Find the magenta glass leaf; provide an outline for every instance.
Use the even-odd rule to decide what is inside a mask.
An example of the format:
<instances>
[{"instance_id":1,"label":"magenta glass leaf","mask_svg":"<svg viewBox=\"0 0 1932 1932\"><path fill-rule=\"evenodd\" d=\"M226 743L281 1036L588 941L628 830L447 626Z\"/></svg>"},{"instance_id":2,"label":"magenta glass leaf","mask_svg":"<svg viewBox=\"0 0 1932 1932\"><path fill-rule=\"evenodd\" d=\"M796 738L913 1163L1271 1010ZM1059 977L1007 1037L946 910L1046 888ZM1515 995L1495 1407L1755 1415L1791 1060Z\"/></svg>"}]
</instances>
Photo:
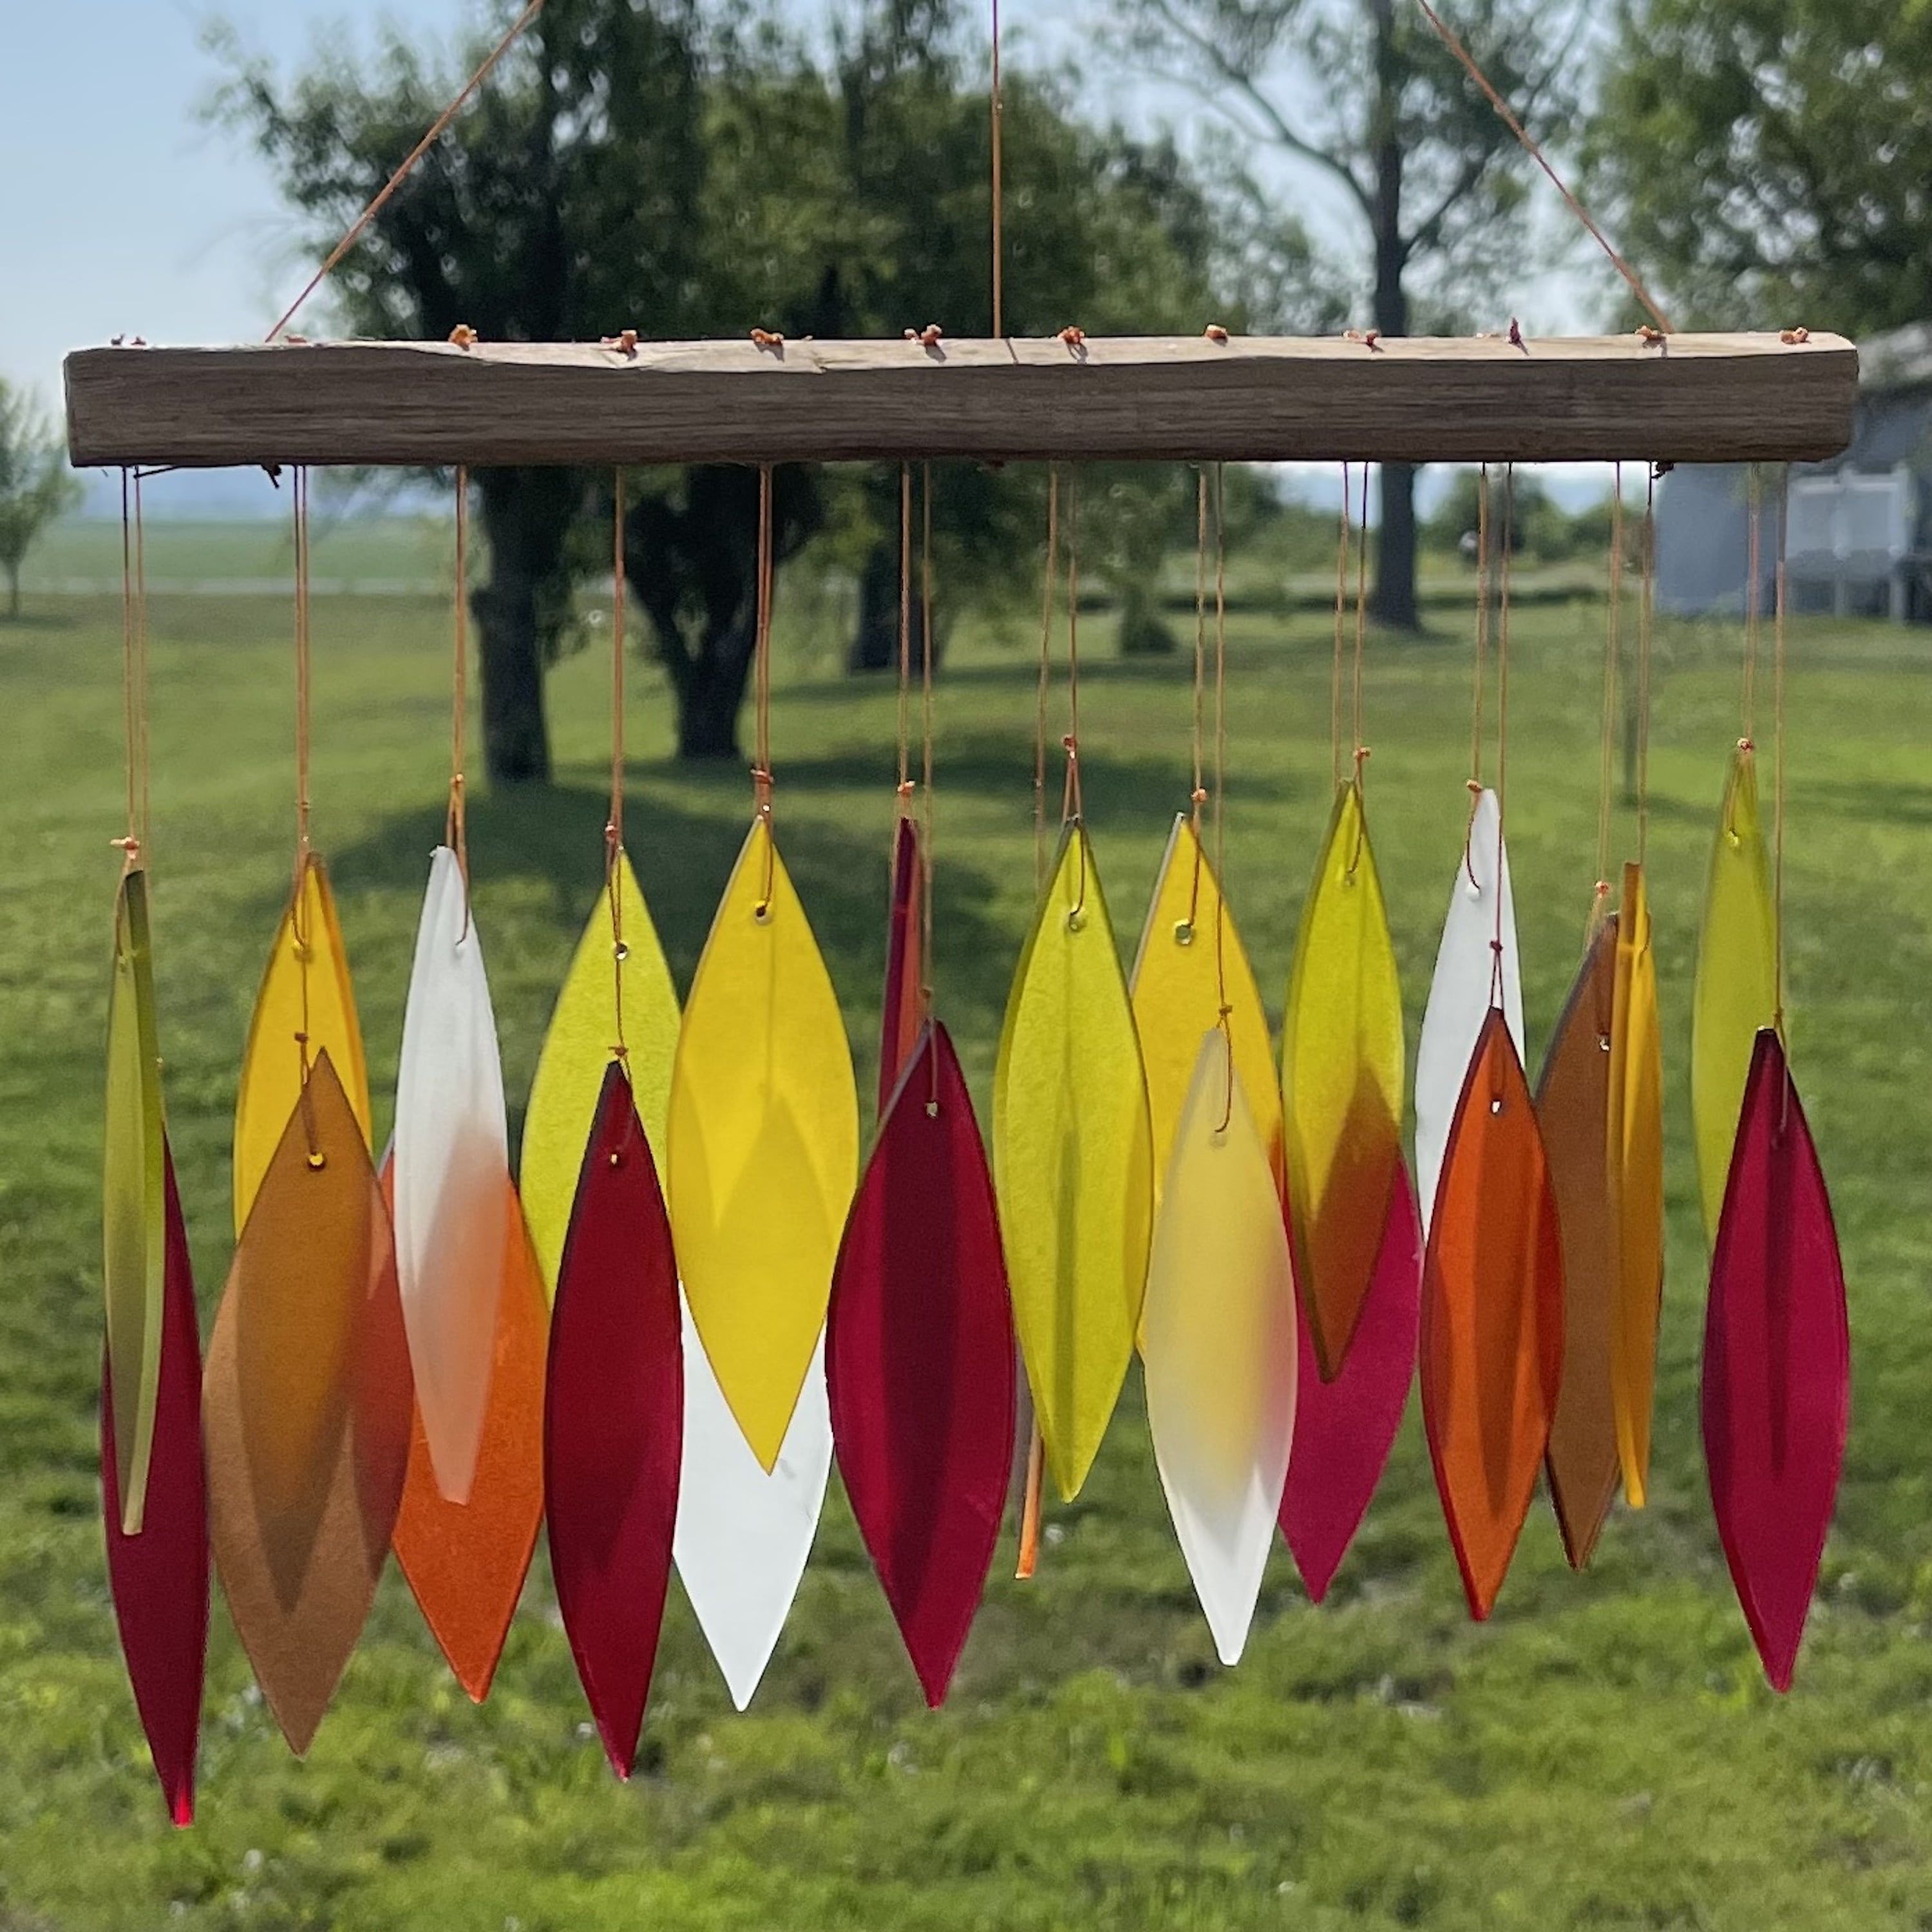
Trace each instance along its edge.
<instances>
[{"instance_id":1,"label":"magenta glass leaf","mask_svg":"<svg viewBox=\"0 0 1932 1932\"><path fill-rule=\"evenodd\" d=\"M929 1705L942 1702L982 1594L1002 1522L1014 1436L1015 1354L1009 1294L991 1174L966 1084L946 1030L936 1022L922 1029L888 1110L848 1218L832 1287L826 1361L834 1445L852 1507Z\"/></svg>"},{"instance_id":2,"label":"magenta glass leaf","mask_svg":"<svg viewBox=\"0 0 1932 1932\"><path fill-rule=\"evenodd\" d=\"M882 1122L920 1034L923 1002L924 960L923 872L919 830L914 820L902 813L898 820L895 835L886 966L882 1000L878 1085L878 1112Z\"/></svg>"},{"instance_id":3,"label":"magenta glass leaf","mask_svg":"<svg viewBox=\"0 0 1932 1932\"><path fill-rule=\"evenodd\" d=\"M682 1432L682 1361L676 1262L657 1172L622 1062L608 1067L566 1237L551 1321L545 1392L544 1453L548 1540L559 1607L575 1664L608 1756L620 1778L630 1776L650 1683L671 1560Z\"/></svg>"},{"instance_id":4,"label":"magenta glass leaf","mask_svg":"<svg viewBox=\"0 0 1932 1932\"><path fill-rule=\"evenodd\" d=\"M1376 1262L1356 1333L1334 1382L1322 1380L1304 1310L1298 1319L1300 1376L1294 1432L1279 1522L1312 1600L1321 1603L1366 1511L1402 1418L1414 1372L1418 1331L1421 1242L1412 1182L1397 1164Z\"/></svg>"},{"instance_id":5,"label":"magenta glass leaf","mask_svg":"<svg viewBox=\"0 0 1932 1932\"><path fill-rule=\"evenodd\" d=\"M209 1552L201 1420L202 1367L191 1263L170 1154L164 1136L165 1266L158 1386L144 1526L137 1535L122 1534L110 1368L104 1352L100 1459L109 1578L123 1652L154 1766L175 1825L191 1823L205 1664L209 1592Z\"/></svg>"},{"instance_id":6,"label":"magenta glass leaf","mask_svg":"<svg viewBox=\"0 0 1932 1932\"><path fill-rule=\"evenodd\" d=\"M1788 1690L1818 1574L1842 1467L1849 1418L1850 1343L1844 1279L1827 1190L1807 1122L1778 1034L1767 1028L1756 1034L1714 1246L1702 1361L1702 1424L1713 1508L1735 1587L1769 1682L1779 1691Z\"/></svg>"}]
</instances>

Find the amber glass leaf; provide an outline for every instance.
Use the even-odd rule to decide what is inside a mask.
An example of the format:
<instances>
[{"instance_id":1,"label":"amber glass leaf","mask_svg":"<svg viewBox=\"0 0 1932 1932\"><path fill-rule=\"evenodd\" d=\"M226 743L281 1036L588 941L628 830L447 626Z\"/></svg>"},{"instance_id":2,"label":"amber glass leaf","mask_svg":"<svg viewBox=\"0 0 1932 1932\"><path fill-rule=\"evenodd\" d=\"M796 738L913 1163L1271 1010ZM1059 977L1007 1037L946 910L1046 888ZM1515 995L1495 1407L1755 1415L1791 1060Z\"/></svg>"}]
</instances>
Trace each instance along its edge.
<instances>
[{"instance_id":1,"label":"amber glass leaf","mask_svg":"<svg viewBox=\"0 0 1932 1932\"><path fill-rule=\"evenodd\" d=\"M725 1396L763 1467L773 1467L823 1328L832 1267L858 1173L857 1096L848 1037L826 965L766 821L754 820L723 896L694 977L678 1046L670 1102L668 1205L690 1312Z\"/></svg>"},{"instance_id":2,"label":"amber glass leaf","mask_svg":"<svg viewBox=\"0 0 1932 1932\"><path fill-rule=\"evenodd\" d=\"M1396 963L1359 787L1352 781L1340 787L1299 929L1283 1024L1282 1092L1295 1268L1323 1378L1338 1374L1375 1275L1396 1170L1401 1162L1400 1133L1405 1051Z\"/></svg>"},{"instance_id":3,"label":"amber glass leaf","mask_svg":"<svg viewBox=\"0 0 1932 1932\"><path fill-rule=\"evenodd\" d=\"M457 1678L476 1702L487 1697L532 1556L543 1510L542 1436L549 1310L542 1278L514 1195L506 1178L503 1243L488 1402L475 1475L466 1502L446 1501L437 1486L419 1406L415 1414L406 1482L393 1546L430 1630Z\"/></svg>"},{"instance_id":4,"label":"amber glass leaf","mask_svg":"<svg viewBox=\"0 0 1932 1932\"><path fill-rule=\"evenodd\" d=\"M1415 1185L1424 1235L1426 1237L1449 1129L1474 1045L1499 983L1502 1005L1520 1057L1524 1040L1520 968L1510 869L1502 835L1500 801L1493 790L1480 790L1464 837L1457 845L1455 872L1418 1045L1415 1074Z\"/></svg>"},{"instance_id":5,"label":"amber glass leaf","mask_svg":"<svg viewBox=\"0 0 1932 1932\"><path fill-rule=\"evenodd\" d=\"M121 880L116 899L113 971L110 998L103 1194L104 1271L106 1349L118 1412L113 1419L121 1529L130 1536L140 1532L147 1493L162 1346L167 1251L164 1136L146 874L130 868Z\"/></svg>"},{"instance_id":6,"label":"amber glass leaf","mask_svg":"<svg viewBox=\"0 0 1932 1932\"><path fill-rule=\"evenodd\" d=\"M1756 1035L1773 1024L1777 1002L1775 932L1768 866L1760 815L1754 754L1742 747L1734 753L1728 772L1709 868L1694 993L1691 1056L1691 1096L1701 1198L1708 1239L1714 1241Z\"/></svg>"},{"instance_id":7,"label":"amber glass leaf","mask_svg":"<svg viewBox=\"0 0 1932 1932\"><path fill-rule=\"evenodd\" d=\"M1777 1034L1767 1028L1756 1036L1714 1252L1703 1344L1702 1430L1715 1516L1733 1582L1769 1682L1780 1692L1789 1690L1835 1502L1850 1415L1850 1344L1844 1279L1827 1190L1811 1136Z\"/></svg>"},{"instance_id":8,"label":"amber glass leaf","mask_svg":"<svg viewBox=\"0 0 1932 1932\"><path fill-rule=\"evenodd\" d=\"M1403 1417L1416 1369L1422 1244L1412 1186L1405 1168L1397 1166L1376 1272L1354 1340L1338 1377L1327 1383L1319 1377L1304 1305L1298 1319L1299 1371L1294 1438L1279 1522L1312 1601L1322 1601L1373 1496Z\"/></svg>"},{"instance_id":9,"label":"amber glass leaf","mask_svg":"<svg viewBox=\"0 0 1932 1932\"><path fill-rule=\"evenodd\" d=\"M917 1040L921 1028L926 966L923 954L923 871L919 828L911 817L900 815L895 832L886 964L881 1011L878 1108L881 1121Z\"/></svg>"},{"instance_id":10,"label":"amber glass leaf","mask_svg":"<svg viewBox=\"0 0 1932 1932\"><path fill-rule=\"evenodd\" d=\"M1157 1467L1174 1526L1222 1663L1237 1663L1244 1647L1265 1570L1289 1464L1298 1382L1295 1300L1288 1240L1268 1148L1249 1108L1223 1031L1216 1025L1204 1035L1172 1148L1152 1244L1142 1341L1148 1418Z\"/></svg>"},{"instance_id":11,"label":"amber glass leaf","mask_svg":"<svg viewBox=\"0 0 1932 1932\"><path fill-rule=\"evenodd\" d=\"M1236 1071L1280 1190L1282 1160L1280 1100L1268 1021L1252 969L1212 867L1202 852L1190 818L1184 814L1175 820L1154 892L1130 981L1132 1004L1144 1064L1151 1121L1156 1204L1204 1033L1219 1026L1222 986L1225 981ZM1216 918L1222 921L1216 960Z\"/></svg>"},{"instance_id":12,"label":"amber glass leaf","mask_svg":"<svg viewBox=\"0 0 1932 1932\"><path fill-rule=\"evenodd\" d=\"M1612 1196L1617 1219L1617 1288L1612 1327L1612 1384L1626 1499L1634 1508L1644 1503L1648 1466L1657 1339L1663 1286L1664 1201L1661 1053L1652 927L1642 868L1627 863L1617 932L1607 1130L1614 1176Z\"/></svg>"},{"instance_id":13,"label":"amber glass leaf","mask_svg":"<svg viewBox=\"0 0 1932 1932\"><path fill-rule=\"evenodd\" d=\"M978 1606L1001 1526L1013 1440L1015 1361L1010 1309L992 1183L964 1078L944 1026L924 1028L888 1110L851 1209L835 1274L827 1328L826 1366L835 1447L852 1508L929 1706L942 1703Z\"/></svg>"},{"instance_id":14,"label":"amber glass leaf","mask_svg":"<svg viewBox=\"0 0 1932 1932\"><path fill-rule=\"evenodd\" d=\"M1533 1104L1502 1012L1494 1010L1480 1034L1453 1124L1424 1262L1419 1358L1425 1424L1437 1483L1472 1616L1486 1618L1506 1574L1545 1454L1563 1364L1562 1252L1557 1211Z\"/></svg>"},{"instance_id":15,"label":"amber glass leaf","mask_svg":"<svg viewBox=\"0 0 1932 1932\"><path fill-rule=\"evenodd\" d=\"M1064 1497L1078 1494L1111 1418L1131 1355L1144 1297L1152 1221L1152 1152L1147 1090L1138 1038L1102 886L1084 826L1070 826L1016 970L1006 1007L995 1074L993 1146L1001 1227L1017 1328L1048 1464Z\"/></svg>"},{"instance_id":16,"label":"amber glass leaf","mask_svg":"<svg viewBox=\"0 0 1932 1932\"><path fill-rule=\"evenodd\" d=\"M303 1087L304 1030L310 1064L326 1052L368 1148L370 1115L366 1064L347 963L332 892L322 860L310 856L304 863L274 940L257 994L238 1086L232 1156L234 1220L238 1237Z\"/></svg>"},{"instance_id":17,"label":"amber glass leaf","mask_svg":"<svg viewBox=\"0 0 1932 1932\"><path fill-rule=\"evenodd\" d=\"M548 1541L559 1609L583 1686L608 1757L620 1778L630 1777L651 1679L673 1552L682 1422L682 1366L676 1266L654 1162L621 1063L608 1066L566 1242L551 1323L544 1409L544 1461Z\"/></svg>"},{"instance_id":18,"label":"amber glass leaf","mask_svg":"<svg viewBox=\"0 0 1932 1932\"><path fill-rule=\"evenodd\" d=\"M1608 1133L1618 922L1612 916L1593 935L1553 1036L1540 1077L1536 1104L1560 1226L1564 1278L1563 1372L1551 1429L1546 1469L1568 1562L1579 1569L1588 1562L1612 1502L1620 1468L1612 1380L1613 1318L1619 1280L1617 1231L1612 1199Z\"/></svg>"},{"instance_id":19,"label":"amber glass leaf","mask_svg":"<svg viewBox=\"0 0 1932 1932\"><path fill-rule=\"evenodd\" d=\"M532 1082L524 1125L519 1167L520 1200L548 1293L553 1294L586 1142L592 1130L605 1072L617 1041L618 976L608 891L599 891L556 998ZM616 867L623 944L622 1031L640 1117L654 1150L664 1150L670 1084L680 1024L677 995L656 931L628 857L620 850Z\"/></svg>"},{"instance_id":20,"label":"amber glass leaf","mask_svg":"<svg viewBox=\"0 0 1932 1932\"><path fill-rule=\"evenodd\" d=\"M267 1702L292 1749L305 1752L364 1625L394 1530L407 1464L412 1395L388 1220L356 1114L325 1051L266 1171L232 1262L210 1344L203 1386L211 1541L234 1622Z\"/></svg>"},{"instance_id":21,"label":"amber glass leaf","mask_svg":"<svg viewBox=\"0 0 1932 1932\"><path fill-rule=\"evenodd\" d=\"M104 1351L100 1462L109 1579L124 1657L156 1773L174 1823L191 1823L208 1622L209 1554L201 1423L201 1361L191 1263L173 1173L164 1142L165 1286L148 1509L139 1534L122 1532L111 1358Z\"/></svg>"}]
</instances>

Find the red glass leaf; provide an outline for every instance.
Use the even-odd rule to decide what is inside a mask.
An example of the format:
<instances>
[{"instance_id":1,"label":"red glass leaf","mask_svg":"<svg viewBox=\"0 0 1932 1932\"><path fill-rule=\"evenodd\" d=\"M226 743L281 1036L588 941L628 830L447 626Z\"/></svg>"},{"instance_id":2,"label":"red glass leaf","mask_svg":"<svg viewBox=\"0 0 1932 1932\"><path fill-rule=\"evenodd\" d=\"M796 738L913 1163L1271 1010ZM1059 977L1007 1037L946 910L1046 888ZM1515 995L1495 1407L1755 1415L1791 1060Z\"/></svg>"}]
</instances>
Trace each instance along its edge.
<instances>
[{"instance_id":1,"label":"red glass leaf","mask_svg":"<svg viewBox=\"0 0 1932 1932\"><path fill-rule=\"evenodd\" d=\"M901 1077L910 1060L920 1035L923 1004L923 873L919 830L914 820L902 813L895 833L887 957L882 1006L878 1088L879 1118L883 1121Z\"/></svg>"},{"instance_id":2,"label":"red glass leaf","mask_svg":"<svg viewBox=\"0 0 1932 1932\"><path fill-rule=\"evenodd\" d=\"M124 1659L154 1764L174 1823L190 1824L206 1647L209 1559L201 1420L201 1359L191 1264L171 1156L163 1138L166 1224L164 1286L158 1388L144 1528L134 1537L122 1534L110 1367L104 1351L100 1458L109 1578Z\"/></svg>"},{"instance_id":3,"label":"red glass leaf","mask_svg":"<svg viewBox=\"0 0 1932 1932\"><path fill-rule=\"evenodd\" d=\"M930 1706L942 1702L981 1596L1000 1531L1012 1454L1015 1363L1012 1324L993 1186L968 1089L946 1030L937 1022L920 1030L913 1058L891 1101L848 1221L832 1287L826 1361L835 1450L856 1516Z\"/></svg>"},{"instance_id":4,"label":"red glass leaf","mask_svg":"<svg viewBox=\"0 0 1932 1932\"><path fill-rule=\"evenodd\" d=\"M1789 1690L1841 1474L1849 1416L1850 1344L1844 1280L1828 1197L1807 1121L1777 1032L1766 1028L1756 1034L1714 1252L1702 1364L1702 1424L1711 1490L1720 1534L1736 1588L1770 1683L1780 1692Z\"/></svg>"},{"instance_id":5,"label":"red glass leaf","mask_svg":"<svg viewBox=\"0 0 1932 1932\"><path fill-rule=\"evenodd\" d=\"M1397 1163L1377 1260L1354 1338L1334 1381L1322 1380L1304 1305L1298 1298L1300 1383L1293 1442L1279 1521L1311 1598L1322 1602L1372 1500L1402 1419L1416 1368L1422 1244L1412 1184L1405 1168Z\"/></svg>"},{"instance_id":6,"label":"red glass leaf","mask_svg":"<svg viewBox=\"0 0 1932 1932\"><path fill-rule=\"evenodd\" d=\"M1473 1617L1486 1618L1506 1574L1545 1456L1562 1366L1562 1266L1558 1216L1540 1132L1520 1060L1502 1010L1493 1009L1484 1024L1452 1122L1424 1264L1419 1354L1424 1418L1436 1478Z\"/></svg>"},{"instance_id":7,"label":"red glass leaf","mask_svg":"<svg viewBox=\"0 0 1932 1932\"><path fill-rule=\"evenodd\" d=\"M682 1368L676 1268L656 1170L622 1062L608 1067L572 1210L552 1312L544 1402L544 1494L550 1557L559 1606L579 1675L608 1758L620 1778L630 1776L650 1683L672 1556L682 1431Z\"/></svg>"}]
</instances>

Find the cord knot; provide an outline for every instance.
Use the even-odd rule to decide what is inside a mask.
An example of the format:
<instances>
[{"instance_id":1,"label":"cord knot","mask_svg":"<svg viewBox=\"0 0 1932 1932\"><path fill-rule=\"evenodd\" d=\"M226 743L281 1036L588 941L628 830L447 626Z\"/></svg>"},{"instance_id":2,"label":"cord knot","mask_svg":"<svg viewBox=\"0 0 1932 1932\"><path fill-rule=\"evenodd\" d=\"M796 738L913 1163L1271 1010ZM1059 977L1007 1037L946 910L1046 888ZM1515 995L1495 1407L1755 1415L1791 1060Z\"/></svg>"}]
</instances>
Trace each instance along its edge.
<instances>
[{"instance_id":1,"label":"cord knot","mask_svg":"<svg viewBox=\"0 0 1932 1932\"><path fill-rule=\"evenodd\" d=\"M1190 802L1197 806L1202 806L1208 802L1210 794L1205 787L1196 787L1190 794Z\"/></svg>"},{"instance_id":2,"label":"cord knot","mask_svg":"<svg viewBox=\"0 0 1932 1932\"><path fill-rule=\"evenodd\" d=\"M762 351L782 352L784 344L784 338L782 333L754 327L750 331L750 339L754 347Z\"/></svg>"},{"instance_id":3,"label":"cord knot","mask_svg":"<svg viewBox=\"0 0 1932 1932\"><path fill-rule=\"evenodd\" d=\"M1479 799L1485 788L1479 778L1472 777L1466 781L1466 788L1474 799Z\"/></svg>"},{"instance_id":4,"label":"cord knot","mask_svg":"<svg viewBox=\"0 0 1932 1932\"><path fill-rule=\"evenodd\" d=\"M910 800L914 796L916 788L915 782L908 778L900 781L896 788L898 795L902 800Z\"/></svg>"},{"instance_id":5,"label":"cord knot","mask_svg":"<svg viewBox=\"0 0 1932 1932\"><path fill-rule=\"evenodd\" d=\"M1203 332L1206 339L1218 345L1226 345L1229 340L1229 332L1225 326L1218 323L1209 323Z\"/></svg>"},{"instance_id":6,"label":"cord knot","mask_svg":"<svg viewBox=\"0 0 1932 1932\"><path fill-rule=\"evenodd\" d=\"M1057 339L1070 351L1078 353L1084 351L1086 341L1085 332L1083 328L1074 325L1069 325L1058 332Z\"/></svg>"},{"instance_id":7,"label":"cord knot","mask_svg":"<svg viewBox=\"0 0 1932 1932\"><path fill-rule=\"evenodd\" d=\"M916 343L928 351L937 351L943 341L944 332L940 325L932 322L922 330L908 327L902 332L904 340L911 343Z\"/></svg>"},{"instance_id":8,"label":"cord knot","mask_svg":"<svg viewBox=\"0 0 1932 1932\"><path fill-rule=\"evenodd\" d=\"M603 338L600 346L628 356L635 356L639 341L638 332L634 328L626 328L615 336Z\"/></svg>"},{"instance_id":9,"label":"cord knot","mask_svg":"<svg viewBox=\"0 0 1932 1932\"><path fill-rule=\"evenodd\" d=\"M1594 896L1600 900L1608 898L1612 889L1609 881L1600 878L1596 881L1594 887Z\"/></svg>"},{"instance_id":10,"label":"cord knot","mask_svg":"<svg viewBox=\"0 0 1932 1932\"><path fill-rule=\"evenodd\" d=\"M131 862L140 856L141 842L138 837L130 833L112 838L109 842L112 848L122 851Z\"/></svg>"},{"instance_id":11,"label":"cord knot","mask_svg":"<svg viewBox=\"0 0 1932 1932\"><path fill-rule=\"evenodd\" d=\"M1663 344L1666 339L1664 331L1649 323L1645 323L1639 326L1635 333L1646 346L1657 346Z\"/></svg>"},{"instance_id":12,"label":"cord knot","mask_svg":"<svg viewBox=\"0 0 1932 1932\"><path fill-rule=\"evenodd\" d=\"M1784 328L1780 333L1780 341L1788 346L1798 346L1808 343L1810 334L1808 328L1802 326Z\"/></svg>"},{"instance_id":13,"label":"cord knot","mask_svg":"<svg viewBox=\"0 0 1932 1932\"><path fill-rule=\"evenodd\" d=\"M451 345L466 350L476 345L480 339L476 330L466 323L459 323L450 332L448 340Z\"/></svg>"},{"instance_id":14,"label":"cord knot","mask_svg":"<svg viewBox=\"0 0 1932 1932\"><path fill-rule=\"evenodd\" d=\"M1748 736L1742 736L1737 741L1737 749L1742 753L1750 753L1755 751L1754 740Z\"/></svg>"}]
</instances>

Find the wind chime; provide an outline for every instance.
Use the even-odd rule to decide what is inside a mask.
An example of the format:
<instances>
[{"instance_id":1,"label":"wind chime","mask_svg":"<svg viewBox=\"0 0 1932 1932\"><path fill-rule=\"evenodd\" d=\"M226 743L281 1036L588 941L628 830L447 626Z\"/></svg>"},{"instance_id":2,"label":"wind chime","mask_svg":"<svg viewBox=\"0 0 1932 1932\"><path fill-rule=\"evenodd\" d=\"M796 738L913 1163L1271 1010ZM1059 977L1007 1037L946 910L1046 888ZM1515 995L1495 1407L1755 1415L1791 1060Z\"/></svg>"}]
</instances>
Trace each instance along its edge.
<instances>
[{"instance_id":1,"label":"wind chime","mask_svg":"<svg viewBox=\"0 0 1932 1932\"><path fill-rule=\"evenodd\" d=\"M1746 463L1751 530L1740 730L1714 844L1694 997L1691 1092L1711 1264L1701 1417L1715 1519L1768 1678L1790 1683L1844 1456L1849 1402L1844 1286L1824 1182L1785 1054L1786 466L1848 441L1857 370L1851 346L1802 332L1684 336L1656 325L1625 339L1007 338L1000 315L997 22L991 338L646 344L627 330L598 344L297 343L78 351L68 359L70 448L123 472L126 812L109 1000L101 1476L115 1606L140 1712L172 1818L191 1817L212 1557L266 1702L291 1746L307 1749L362 1629L392 1548L452 1672L479 1702L489 1690L542 1524L563 1625L604 1749L627 1776L638 1748L670 1573L680 1576L734 1702L754 1695L808 1560L834 1456L919 1683L944 1699L984 1589L1020 1448L1018 1572L1038 1561L1047 1480L1078 1495L1100 1451L1135 1354L1176 1536L1219 1654L1232 1664L1249 1634L1276 1528L1318 1602L1363 1521L1416 1380L1435 1477L1471 1612L1494 1605L1543 1474L1573 1565L1582 1568L1620 1486L1642 1505L1664 1278L1662 1049L1646 858L1658 467L1680 461ZM232 1140L236 1245L204 1363L161 1095L151 930L142 477L156 466L249 464L287 473L296 558L294 854L244 1054ZM464 765L469 477L475 466L550 461L608 472L612 530L610 797L594 903L556 1000L512 1182L499 1046L471 890ZM409 980L392 1144L380 1160L352 988L326 870L311 841L309 470L317 464L432 466L454 472L454 596L446 833L433 854ZM876 1119L863 1143L850 1046L833 987L782 850L772 741L774 465L854 459L899 467L898 754ZM936 890L934 493L948 460L1048 465L1034 770L1037 898L999 1043L988 1146L937 1001L945 941ZM755 470L758 502L752 818L682 1011L626 842L626 467L728 461ZM1647 466L1636 549L1638 796L1634 854L1613 880L1610 742L1626 625L1626 519L1621 466L1612 500L1597 852L1583 957L1532 1093L1507 843L1514 465L1580 460ZM1289 970L1279 1063L1226 892L1227 662L1223 464L1312 459L1340 464L1330 722L1332 800ZM1414 1066L1413 1168L1404 1156L1408 1097L1399 982L1372 835L1366 738L1369 467L1378 461L1482 464L1467 812ZM1080 464L1098 458L1185 462L1196 469L1190 782L1124 974L1082 785L1080 710ZM1772 842L1761 830L1754 716L1763 622L1761 465L1774 465ZM1061 814L1048 838L1056 643L1064 638Z\"/></svg>"}]
</instances>

